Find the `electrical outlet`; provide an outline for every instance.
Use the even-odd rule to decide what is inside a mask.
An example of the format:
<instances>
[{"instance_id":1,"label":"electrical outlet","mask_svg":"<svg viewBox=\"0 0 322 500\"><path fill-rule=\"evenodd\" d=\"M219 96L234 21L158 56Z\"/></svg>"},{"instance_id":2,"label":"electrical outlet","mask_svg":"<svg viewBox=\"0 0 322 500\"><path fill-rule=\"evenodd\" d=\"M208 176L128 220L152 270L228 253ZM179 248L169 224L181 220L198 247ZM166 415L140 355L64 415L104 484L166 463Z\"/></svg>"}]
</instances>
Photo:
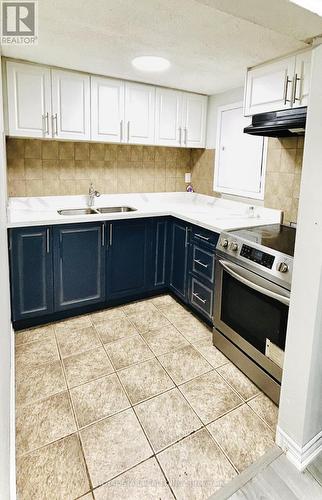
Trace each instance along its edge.
<instances>
[{"instance_id":1,"label":"electrical outlet","mask_svg":"<svg viewBox=\"0 0 322 500\"><path fill-rule=\"evenodd\" d=\"M191 173L185 173L185 183L190 183L191 181Z\"/></svg>"}]
</instances>

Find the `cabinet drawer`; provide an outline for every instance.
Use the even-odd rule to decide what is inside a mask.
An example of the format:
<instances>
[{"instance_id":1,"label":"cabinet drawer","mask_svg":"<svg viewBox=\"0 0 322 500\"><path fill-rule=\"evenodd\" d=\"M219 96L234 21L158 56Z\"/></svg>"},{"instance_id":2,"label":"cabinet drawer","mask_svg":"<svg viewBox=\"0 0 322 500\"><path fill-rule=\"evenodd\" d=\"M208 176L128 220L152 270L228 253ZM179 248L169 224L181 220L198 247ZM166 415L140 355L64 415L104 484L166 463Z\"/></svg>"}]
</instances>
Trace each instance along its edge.
<instances>
[{"instance_id":1,"label":"cabinet drawer","mask_svg":"<svg viewBox=\"0 0 322 500\"><path fill-rule=\"evenodd\" d=\"M212 290L208 288L198 281L192 276L191 287L191 303L198 309L204 312L208 317L212 316L213 292Z\"/></svg>"},{"instance_id":2,"label":"cabinet drawer","mask_svg":"<svg viewBox=\"0 0 322 500\"><path fill-rule=\"evenodd\" d=\"M219 235L218 234L204 229L199 227L193 227L192 230L192 237L195 242L202 242L208 244L212 246L216 246L218 239Z\"/></svg>"},{"instance_id":3,"label":"cabinet drawer","mask_svg":"<svg viewBox=\"0 0 322 500\"><path fill-rule=\"evenodd\" d=\"M214 254L203 249L193 244L193 253L192 268L192 272L208 280L213 284L214 278L214 266L215 258Z\"/></svg>"}]
</instances>

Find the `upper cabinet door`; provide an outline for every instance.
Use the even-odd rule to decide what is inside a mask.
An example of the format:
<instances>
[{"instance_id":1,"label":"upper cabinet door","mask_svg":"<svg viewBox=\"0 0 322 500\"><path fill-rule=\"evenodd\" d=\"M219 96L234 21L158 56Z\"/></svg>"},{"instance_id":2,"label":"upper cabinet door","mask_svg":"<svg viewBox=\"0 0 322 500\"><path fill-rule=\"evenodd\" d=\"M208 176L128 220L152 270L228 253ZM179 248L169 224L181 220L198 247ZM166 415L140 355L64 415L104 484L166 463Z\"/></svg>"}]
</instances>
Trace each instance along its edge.
<instances>
[{"instance_id":1,"label":"upper cabinet door","mask_svg":"<svg viewBox=\"0 0 322 500\"><path fill-rule=\"evenodd\" d=\"M207 107L207 96L204 96L196 94L184 93L183 137L182 145L191 148L204 148L205 146L206 127Z\"/></svg>"},{"instance_id":2,"label":"upper cabinet door","mask_svg":"<svg viewBox=\"0 0 322 500\"><path fill-rule=\"evenodd\" d=\"M155 136L155 142L157 145L172 146L181 146L183 143L182 116L183 112L182 108L183 100L183 92L162 88L156 88L156 113Z\"/></svg>"},{"instance_id":3,"label":"upper cabinet door","mask_svg":"<svg viewBox=\"0 0 322 500\"><path fill-rule=\"evenodd\" d=\"M245 116L254 115L254 114L286 109L292 107L292 86L295 69L295 56L287 58L258 67L249 70L247 75L245 99L245 107L244 112Z\"/></svg>"},{"instance_id":4,"label":"upper cabinet door","mask_svg":"<svg viewBox=\"0 0 322 500\"><path fill-rule=\"evenodd\" d=\"M293 94L293 107L299 107L308 105L308 100L310 88L311 59L312 54L311 50L298 54L296 57L296 61L294 81Z\"/></svg>"},{"instance_id":5,"label":"upper cabinet door","mask_svg":"<svg viewBox=\"0 0 322 500\"><path fill-rule=\"evenodd\" d=\"M122 142L124 137L124 82L120 80L92 76L91 79L91 139L101 141Z\"/></svg>"},{"instance_id":6,"label":"upper cabinet door","mask_svg":"<svg viewBox=\"0 0 322 500\"><path fill-rule=\"evenodd\" d=\"M90 140L90 76L67 71L56 70L52 70L52 97L53 115L52 119L53 127L53 136L56 138L82 140Z\"/></svg>"},{"instance_id":7,"label":"upper cabinet door","mask_svg":"<svg viewBox=\"0 0 322 500\"><path fill-rule=\"evenodd\" d=\"M13 136L36 137L51 137L51 88L50 69L35 65L11 62L7 62L7 74L9 135Z\"/></svg>"},{"instance_id":8,"label":"upper cabinet door","mask_svg":"<svg viewBox=\"0 0 322 500\"><path fill-rule=\"evenodd\" d=\"M126 82L125 87L125 132L126 142L134 144L154 144L155 128L155 87L148 85Z\"/></svg>"}]
</instances>

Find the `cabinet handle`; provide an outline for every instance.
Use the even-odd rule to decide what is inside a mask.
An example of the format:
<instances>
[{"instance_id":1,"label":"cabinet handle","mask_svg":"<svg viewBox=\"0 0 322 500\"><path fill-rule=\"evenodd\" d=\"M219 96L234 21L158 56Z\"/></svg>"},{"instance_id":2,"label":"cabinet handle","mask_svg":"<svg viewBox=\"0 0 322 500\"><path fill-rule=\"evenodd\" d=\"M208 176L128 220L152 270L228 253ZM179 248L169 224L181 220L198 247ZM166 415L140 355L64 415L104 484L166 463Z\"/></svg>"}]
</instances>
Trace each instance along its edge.
<instances>
[{"instance_id":1,"label":"cabinet handle","mask_svg":"<svg viewBox=\"0 0 322 500\"><path fill-rule=\"evenodd\" d=\"M127 142L131 141L130 140L130 121L128 121L127 124Z\"/></svg>"},{"instance_id":2,"label":"cabinet handle","mask_svg":"<svg viewBox=\"0 0 322 500\"><path fill-rule=\"evenodd\" d=\"M208 237L206 237L200 234L196 233L195 236L204 240L208 241L211 239Z\"/></svg>"},{"instance_id":3,"label":"cabinet handle","mask_svg":"<svg viewBox=\"0 0 322 500\"><path fill-rule=\"evenodd\" d=\"M183 128L179 127L179 142L180 146L182 142L182 129Z\"/></svg>"},{"instance_id":4,"label":"cabinet handle","mask_svg":"<svg viewBox=\"0 0 322 500\"><path fill-rule=\"evenodd\" d=\"M188 242L189 230L187 226L185 230L186 231L185 238L185 247L189 246L188 245Z\"/></svg>"},{"instance_id":5,"label":"cabinet handle","mask_svg":"<svg viewBox=\"0 0 322 500\"><path fill-rule=\"evenodd\" d=\"M120 123L120 142L123 142L123 120L121 120Z\"/></svg>"},{"instance_id":6,"label":"cabinet handle","mask_svg":"<svg viewBox=\"0 0 322 500\"><path fill-rule=\"evenodd\" d=\"M46 127L45 134L48 135L49 135L49 113L47 112L45 116L46 123Z\"/></svg>"},{"instance_id":7,"label":"cabinet handle","mask_svg":"<svg viewBox=\"0 0 322 500\"><path fill-rule=\"evenodd\" d=\"M300 101L301 99L301 98L296 96L297 92L297 82L301 81L301 77L300 79L296 73L293 82L293 105L296 101Z\"/></svg>"},{"instance_id":8,"label":"cabinet handle","mask_svg":"<svg viewBox=\"0 0 322 500\"><path fill-rule=\"evenodd\" d=\"M209 265L205 264L199 260L198 259L194 259L194 262L206 268L208 268L208 266Z\"/></svg>"},{"instance_id":9,"label":"cabinet handle","mask_svg":"<svg viewBox=\"0 0 322 500\"><path fill-rule=\"evenodd\" d=\"M53 129L54 135L58 136L58 122L57 113L55 113L52 117L53 125ZM55 123L55 128L54 126Z\"/></svg>"},{"instance_id":10,"label":"cabinet handle","mask_svg":"<svg viewBox=\"0 0 322 500\"><path fill-rule=\"evenodd\" d=\"M198 299L198 300L204 304L206 304L206 300L202 299L197 293L193 292L192 295Z\"/></svg>"},{"instance_id":11,"label":"cabinet handle","mask_svg":"<svg viewBox=\"0 0 322 500\"><path fill-rule=\"evenodd\" d=\"M109 246L112 246L113 240L113 226L114 225L110 224L109 231Z\"/></svg>"},{"instance_id":12,"label":"cabinet handle","mask_svg":"<svg viewBox=\"0 0 322 500\"><path fill-rule=\"evenodd\" d=\"M45 125L46 115L42 115L42 129L43 135L46 135L46 127Z\"/></svg>"},{"instance_id":13,"label":"cabinet handle","mask_svg":"<svg viewBox=\"0 0 322 500\"><path fill-rule=\"evenodd\" d=\"M46 230L46 253L49 254L50 252L50 235L48 227Z\"/></svg>"},{"instance_id":14,"label":"cabinet handle","mask_svg":"<svg viewBox=\"0 0 322 500\"><path fill-rule=\"evenodd\" d=\"M187 147L188 132L187 128L184 129L185 133L185 137L184 135L185 139L185 144Z\"/></svg>"},{"instance_id":15,"label":"cabinet handle","mask_svg":"<svg viewBox=\"0 0 322 500\"><path fill-rule=\"evenodd\" d=\"M289 99L287 99L288 91L289 82L290 84L292 81L288 76L287 74L286 76L284 90L284 105L288 104L286 103L292 101Z\"/></svg>"},{"instance_id":16,"label":"cabinet handle","mask_svg":"<svg viewBox=\"0 0 322 500\"><path fill-rule=\"evenodd\" d=\"M105 224L102 224L101 229L101 236L102 246L105 246Z\"/></svg>"}]
</instances>

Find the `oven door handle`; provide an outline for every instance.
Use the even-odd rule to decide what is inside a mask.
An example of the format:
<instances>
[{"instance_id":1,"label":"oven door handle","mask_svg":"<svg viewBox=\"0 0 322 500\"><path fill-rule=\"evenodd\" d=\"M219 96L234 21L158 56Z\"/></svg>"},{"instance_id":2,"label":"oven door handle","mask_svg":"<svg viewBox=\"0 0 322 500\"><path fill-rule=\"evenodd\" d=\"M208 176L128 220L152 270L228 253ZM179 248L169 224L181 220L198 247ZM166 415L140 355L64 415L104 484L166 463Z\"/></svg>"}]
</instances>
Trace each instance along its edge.
<instances>
[{"instance_id":1,"label":"oven door handle","mask_svg":"<svg viewBox=\"0 0 322 500\"><path fill-rule=\"evenodd\" d=\"M253 282L242 276L232 269L229 262L221 260L219 260L220 265L224 268L227 273L240 282L244 284L250 288L260 293L276 300L282 303L288 307L290 303L290 298L277 293L273 291L263 287Z\"/></svg>"}]
</instances>

